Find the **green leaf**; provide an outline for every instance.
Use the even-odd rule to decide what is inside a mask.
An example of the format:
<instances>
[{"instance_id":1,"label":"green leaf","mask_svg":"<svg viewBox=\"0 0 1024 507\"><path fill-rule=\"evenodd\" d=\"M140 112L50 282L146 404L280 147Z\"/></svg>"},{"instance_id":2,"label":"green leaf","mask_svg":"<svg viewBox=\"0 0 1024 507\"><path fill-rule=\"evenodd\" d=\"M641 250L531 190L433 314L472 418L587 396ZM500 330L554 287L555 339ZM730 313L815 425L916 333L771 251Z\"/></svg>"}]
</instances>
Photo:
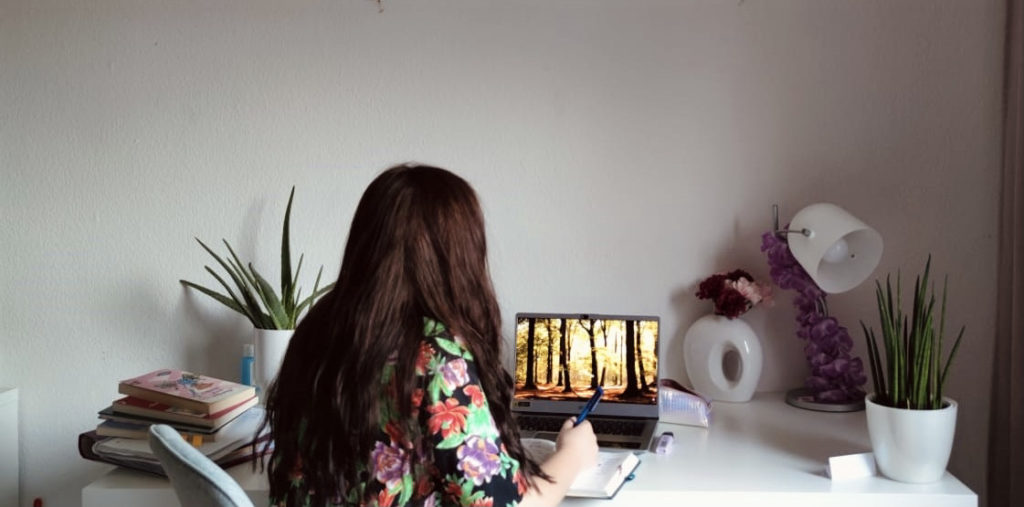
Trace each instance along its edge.
<instances>
[{"instance_id":1,"label":"green leaf","mask_svg":"<svg viewBox=\"0 0 1024 507\"><path fill-rule=\"evenodd\" d=\"M868 360L873 380L874 389L877 396L883 398L887 397L884 378L879 355L878 345L873 332L861 321L860 323L865 336L868 350Z\"/></svg>"},{"instance_id":2,"label":"green leaf","mask_svg":"<svg viewBox=\"0 0 1024 507\"><path fill-rule=\"evenodd\" d=\"M281 250L281 299L289 302L292 298L293 284L290 248L290 214L295 191L295 187L293 186L290 193L287 205L283 226Z\"/></svg>"},{"instance_id":3,"label":"green leaf","mask_svg":"<svg viewBox=\"0 0 1024 507\"><path fill-rule=\"evenodd\" d=\"M243 307L245 311L239 312L248 317L258 328L258 322L262 313L245 283L243 278L238 275L231 267L230 263L225 261L203 242L197 238L194 238L202 247L205 250L227 271L238 288L244 301ZM231 250L228 244L229 252ZM227 241L223 242L227 245Z\"/></svg>"},{"instance_id":4,"label":"green leaf","mask_svg":"<svg viewBox=\"0 0 1024 507\"><path fill-rule=\"evenodd\" d=\"M462 347L456 341L445 338L440 337L436 337L435 340L438 346L450 354L457 357L462 357L464 351Z\"/></svg>"},{"instance_id":5,"label":"green leaf","mask_svg":"<svg viewBox=\"0 0 1024 507\"><path fill-rule=\"evenodd\" d=\"M294 314L296 321L298 316L302 314L306 307L309 306L320 297L334 288L335 284L332 283L320 289L317 288L320 282L323 269L321 265L314 286L313 293L295 307Z\"/></svg>"},{"instance_id":6,"label":"green leaf","mask_svg":"<svg viewBox=\"0 0 1024 507\"><path fill-rule=\"evenodd\" d=\"M500 437L496 427L492 422L491 416L487 405L480 407L470 404L470 413L466 420L467 428L467 432L475 434L487 439L496 439Z\"/></svg>"},{"instance_id":7,"label":"green leaf","mask_svg":"<svg viewBox=\"0 0 1024 507\"><path fill-rule=\"evenodd\" d=\"M261 315L260 321L256 327L263 329L270 329L274 328L270 317L259 304L260 297L258 288L256 282L246 270L243 264L231 246L226 240L222 240L231 255L228 261L231 267L225 267L231 274L237 285L242 288L247 307L255 313Z\"/></svg>"},{"instance_id":8,"label":"green leaf","mask_svg":"<svg viewBox=\"0 0 1024 507\"><path fill-rule=\"evenodd\" d=\"M234 287L223 277L210 268L206 268L227 291L227 296L198 285L182 280L185 285L199 290L246 317L258 328L269 329L294 329L302 312L334 287L334 283L319 289L323 266L319 270L312 294L304 299L298 286L298 278L302 267L304 256L300 254L298 265L293 273L291 263L290 238L290 218L295 192L294 185L290 192L282 228L281 261L281 289L280 296L266 280L259 274L251 263L244 263L226 240L222 240L230 255L222 257L199 239L195 239L218 263L230 277Z\"/></svg>"},{"instance_id":9,"label":"green leaf","mask_svg":"<svg viewBox=\"0 0 1024 507\"><path fill-rule=\"evenodd\" d=\"M288 314L293 317L297 317L299 312L296 312L300 299L301 287L298 286L298 278L303 264L304 254L301 254L295 271L292 278L290 295L287 297L282 296L282 301Z\"/></svg>"},{"instance_id":10,"label":"green leaf","mask_svg":"<svg viewBox=\"0 0 1024 507\"><path fill-rule=\"evenodd\" d=\"M254 316L248 307L246 307L240 299L235 294L230 287L213 269L208 266L205 266L206 271L210 273L227 291L230 297L237 305L236 311L238 311L254 322L258 317Z\"/></svg>"},{"instance_id":11,"label":"green leaf","mask_svg":"<svg viewBox=\"0 0 1024 507\"><path fill-rule=\"evenodd\" d=\"M411 474L407 474L402 477L401 492L396 505L406 505L411 497L415 489L414 486L414 482Z\"/></svg>"},{"instance_id":12,"label":"green leaf","mask_svg":"<svg viewBox=\"0 0 1024 507\"><path fill-rule=\"evenodd\" d=\"M881 326L882 343L878 344L874 331L861 321L868 350L868 360L880 402L890 406L917 409L941 408L943 387L952 361L962 340L964 329L962 328L944 364L942 359L948 288L948 275L944 279L941 302L937 301L935 286L930 273L931 256L929 255L921 275L915 278L912 302L909 315L902 309L902 285L900 272L897 270L896 291L892 290L891 277L887 275L884 290L880 282L876 280L876 298Z\"/></svg>"},{"instance_id":13,"label":"green leaf","mask_svg":"<svg viewBox=\"0 0 1024 507\"><path fill-rule=\"evenodd\" d=\"M430 402L438 402L441 398L439 393L444 392L446 396L451 396L452 392L444 381L443 376L440 372L434 372L428 385L428 394Z\"/></svg>"},{"instance_id":14,"label":"green leaf","mask_svg":"<svg viewBox=\"0 0 1024 507\"><path fill-rule=\"evenodd\" d=\"M424 336L429 337L435 337L440 335L445 332L445 326L439 322L433 319L424 317L424 328L423 332Z\"/></svg>"},{"instance_id":15,"label":"green leaf","mask_svg":"<svg viewBox=\"0 0 1024 507\"><path fill-rule=\"evenodd\" d=\"M288 316L280 300L274 291L273 287L259 274L250 262L248 268L257 282L257 286L263 302L272 318L276 329L284 329L288 328Z\"/></svg>"},{"instance_id":16,"label":"green leaf","mask_svg":"<svg viewBox=\"0 0 1024 507\"><path fill-rule=\"evenodd\" d=\"M933 375L932 381L935 395L935 404L933 408L941 408L942 400L942 382L945 372L941 365L941 352L944 341L944 336L946 309L947 302L948 274L944 278L942 297L940 309L940 318L937 342L934 356Z\"/></svg>"},{"instance_id":17,"label":"green leaf","mask_svg":"<svg viewBox=\"0 0 1024 507\"><path fill-rule=\"evenodd\" d=\"M189 281L183 280L179 282L186 286L194 289L213 298L224 305L237 312L248 317L244 309L240 305L230 298L212 290Z\"/></svg>"},{"instance_id":18,"label":"green leaf","mask_svg":"<svg viewBox=\"0 0 1024 507\"><path fill-rule=\"evenodd\" d=\"M939 394L941 394L943 388L953 360L960 346L965 329L965 327L961 327L960 331L947 359L939 382Z\"/></svg>"},{"instance_id":19,"label":"green leaf","mask_svg":"<svg viewBox=\"0 0 1024 507\"><path fill-rule=\"evenodd\" d=\"M465 441L466 437L466 433L455 431L457 432L452 433L447 437L437 444L436 449L455 449Z\"/></svg>"}]
</instances>

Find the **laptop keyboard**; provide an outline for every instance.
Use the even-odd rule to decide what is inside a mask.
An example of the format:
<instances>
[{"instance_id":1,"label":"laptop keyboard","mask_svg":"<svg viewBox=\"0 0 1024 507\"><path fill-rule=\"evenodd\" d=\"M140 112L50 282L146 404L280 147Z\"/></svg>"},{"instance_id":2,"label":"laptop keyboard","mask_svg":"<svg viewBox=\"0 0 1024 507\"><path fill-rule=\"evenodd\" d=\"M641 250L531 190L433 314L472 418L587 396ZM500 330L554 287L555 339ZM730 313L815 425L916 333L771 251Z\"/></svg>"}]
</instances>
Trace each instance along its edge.
<instances>
[{"instance_id":1,"label":"laptop keyboard","mask_svg":"<svg viewBox=\"0 0 1024 507\"><path fill-rule=\"evenodd\" d=\"M588 419L592 425L596 434L631 436L640 437L644 433L645 421L640 421L613 419L605 419L593 417ZM529 415L519 415L517 419L521 429L535 431L558 432L566 418Z\"/></svg>"}]
</instances>

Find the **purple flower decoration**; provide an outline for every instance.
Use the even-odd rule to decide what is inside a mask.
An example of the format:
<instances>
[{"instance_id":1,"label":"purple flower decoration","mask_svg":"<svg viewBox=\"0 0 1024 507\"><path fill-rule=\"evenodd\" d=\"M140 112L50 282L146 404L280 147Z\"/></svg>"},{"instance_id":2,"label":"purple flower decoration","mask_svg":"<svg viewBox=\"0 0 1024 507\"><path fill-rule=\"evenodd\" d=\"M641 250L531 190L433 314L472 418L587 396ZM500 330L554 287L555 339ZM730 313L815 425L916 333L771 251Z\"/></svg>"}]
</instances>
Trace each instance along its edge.
<instances>
[{"instance_id":1,"label":"purple flower decoration","mask_svg":"<svg viewBox=\"0 0 1024 507\"><path fill-rule=\"evenodd\" d=\"M799 338L806 341L804 352L812 373L805 381L805 386L814 392L814 401L824 403L847 403L862 400L865 394L861 388L867 381L861 359L852 357L850 353L853 343L846 328L840 325L836 319L828 315L825 304L826 293L820 289L792 255L786 242L770 231L763 234L761 250L767 257L772 279L781 289L791 289L797 292L793 302L798 311L796 318L798 326L796 334Z\"/></svg>"},{"instance_id":2,"label":"purple flower decoration","mask_svg":"<svg viewBox=\"0 0 1024 507\"><path fill-rule=\"evenodd\" d=\"M466 384L469 380L466 361L462 358L458 358L447 362L442 367L441 372L446 385L449 391L451 391Z\"/></svg>"},{"instance_id":3,"label":"purple flower decoration","mask_svg":"<svg viewBox=\"0 0 1024 507\"><path fill-rule=\"evenodd\" d=\"M457 454L459 461L458 468L462 470L467 478L472 479L473 483L478 486L489 481L501 469L501 463L499 455L500 450L494 442L476 435L470 435L458 449Z\"/></svg>"},{"instance_id":4,"label":"purple flower decoration","mask_svg":"<svg viewBox=\"0 0 1024 507\"><path fill-rule=\"evenodd\" d=\"M371 453L371 461L373 468L373 472L376 480L385 485L386 490L390 490L400 484L404 475L409 474L409 463L405 451L396 445L386 445L382 442L376 441L374 450Z\"/></svg>"}]
</instances>

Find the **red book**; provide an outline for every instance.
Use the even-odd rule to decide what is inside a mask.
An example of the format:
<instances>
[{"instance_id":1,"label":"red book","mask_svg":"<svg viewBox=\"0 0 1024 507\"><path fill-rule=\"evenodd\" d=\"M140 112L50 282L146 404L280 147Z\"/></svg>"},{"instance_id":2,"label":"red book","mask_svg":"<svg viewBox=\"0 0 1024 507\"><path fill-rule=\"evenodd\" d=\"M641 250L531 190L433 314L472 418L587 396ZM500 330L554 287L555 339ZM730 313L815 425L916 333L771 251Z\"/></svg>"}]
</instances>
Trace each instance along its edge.
<instances>
[{"instance_id":1,"label":"red book","mask_svg":"<svg viewBox=\"0 0 1024 507\"><path fill-rule=\"evenodd\" d=\"M114 413L129 414L135 416L141 416L149 419L179 423L206 428L215 429L232 420L249 408L257 404L258 398L253 396L235 405L211 414L207 414L158 402L127 396L114 401L110 407Z\"/></svg>"},{"instance_id":2,"label":"red book","mask_svg":"<svg viewBox=\"0 0 1024 507\"><path fill-rule=\"evenodd\" d=\"M255 387L175 369L161 369L136 377L121 381L117 390L122 394L204 414L215 414L255 396Z\"/></svg>"}]
</instances>

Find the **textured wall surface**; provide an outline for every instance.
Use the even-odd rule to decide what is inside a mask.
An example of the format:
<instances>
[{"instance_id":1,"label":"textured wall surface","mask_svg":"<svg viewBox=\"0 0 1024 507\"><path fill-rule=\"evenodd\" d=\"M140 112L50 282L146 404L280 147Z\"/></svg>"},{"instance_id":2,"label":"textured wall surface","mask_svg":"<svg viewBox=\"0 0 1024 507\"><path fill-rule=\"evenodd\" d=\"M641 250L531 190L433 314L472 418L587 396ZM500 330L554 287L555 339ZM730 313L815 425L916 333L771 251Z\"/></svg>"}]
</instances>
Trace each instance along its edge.
<instances>
[{"instance_id":1,"label":"textured wall surface","mask_svg":"<svg viewBox=\"0 0 1024 507\"><path fill-rule=\"evenodd\" d=\"M784 219L812 201L837 202L879 230L887 247L877 274L918 272L931 252L936 273L950 273L950 325L969 327L949 391L963 406L951 470L975 490L983 493L996 256L1002 32L1002 1L916 1L494 0L276 2L268 0L75 2L0 0L0 309L0 384L20 387L22 506L41 496L48 506L78 505L80 488L107 469L77 458L76 435L95 426L95 414L116 396L116 381L162 366L178 366L234 379L249 325L223 308L181 288L179 278L214 284L201 267L211 262L192 237L215 243L223 237L272 276L288 187L298 186L293 215L293 249L305 252L305 286L320 263L333 279L356 200L375 174L390 164L413 160L445 166L468 178L481 195L488 221L493 275L508 327L516 310L659 314L663 319L662 367L665 375L683 379L681 337L691 322L711 309L692 296L696 283L711 272L741 267L768 278L758 236L770 226L771 203L779 203ZM759 390L783 390L800 385L806 370L787 293L775 305L745 315L764 340L766 363ZM860 318L875 322L871 283L831 299L833 312L854 331Z\"/></svg>"}]
</instances>

